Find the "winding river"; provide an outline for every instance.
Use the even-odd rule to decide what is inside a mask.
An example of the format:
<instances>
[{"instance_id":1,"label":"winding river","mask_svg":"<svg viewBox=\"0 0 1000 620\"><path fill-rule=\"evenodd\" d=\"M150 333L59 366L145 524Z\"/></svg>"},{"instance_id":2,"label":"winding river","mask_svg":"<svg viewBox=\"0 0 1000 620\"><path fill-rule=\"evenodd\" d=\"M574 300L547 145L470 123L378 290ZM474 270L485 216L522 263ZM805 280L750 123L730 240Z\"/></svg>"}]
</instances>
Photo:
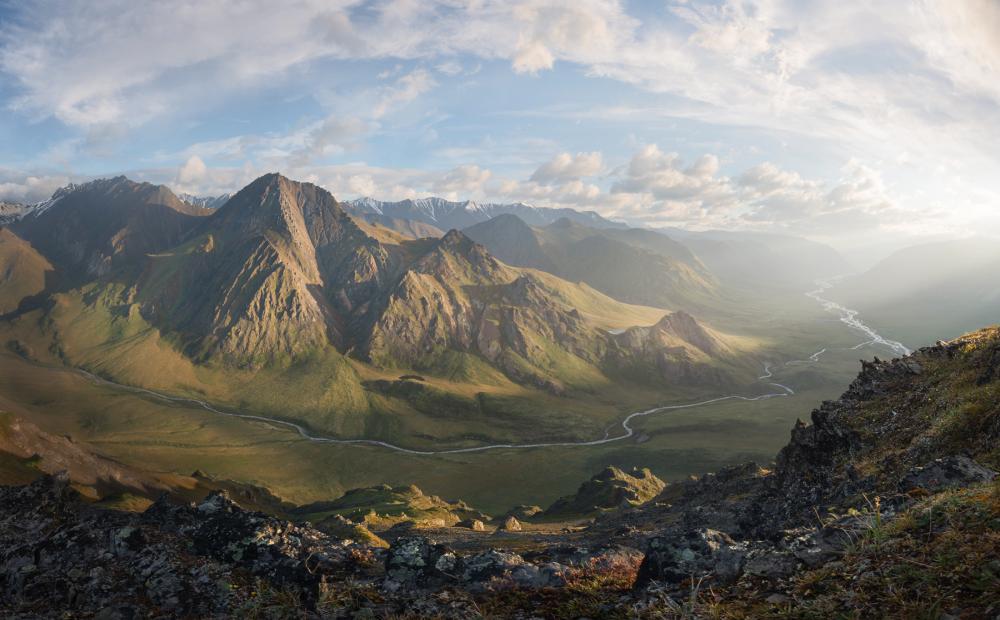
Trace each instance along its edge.
<instances>
[{"instance_id":1,"label":"winding river","mask_svg":"<svg viewBox=\"0 0 1000 620\"><path fill-rule=\"evenodd\" d=\"M613 436L607 431L604 438L587 441L547 442L512 444L507 443L441 450L417 450L374 439L342 439L315 434L301 425L288 421L257 415L221 410L204 401L192 398L171 396L146 389L112 382L83 370L78 371L95 383L173 403L192 405L212 413L246 420L262 422L273 426L294 430L304 439L312 442L339 445L369 445L412 455L429 456L481 452L506 449L531 449L553 447L596 446L624 440L634 436L635 432L630 423L635 419L670 411L700 407L730 400L752 402L795 395L794 389L781 384L765 381L773 377L773 366L767 362L764 366L764 374L757 379L781 390L754 396L726 395L706 400L681 404L661 406L627 415L619 424L621 432ZM884 338L858 318L858 311L848 308L821 296L825 291L833 286L832 281L819 281L817 289L807 292L806 296L816 301L828 312L839 314L839 319L849 327L864 334L869 340L849 348L856 349L873 345L882 345L899 355L907 355L911 351L899 342ZM816 363L828 349L824 348L801 360L784 361L784 366Z\"/></svg>"}]
</instances>

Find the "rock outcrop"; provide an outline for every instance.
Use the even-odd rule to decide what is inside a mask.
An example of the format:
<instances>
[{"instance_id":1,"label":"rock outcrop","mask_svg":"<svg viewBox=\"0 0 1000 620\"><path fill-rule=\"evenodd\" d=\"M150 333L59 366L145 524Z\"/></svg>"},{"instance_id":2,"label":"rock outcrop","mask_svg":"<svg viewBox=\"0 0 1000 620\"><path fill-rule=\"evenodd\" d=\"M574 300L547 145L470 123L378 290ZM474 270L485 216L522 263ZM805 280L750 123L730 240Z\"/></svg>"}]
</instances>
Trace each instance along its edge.
<instances>
[{"instance_id":1,"label":"rock outcrop","mask_svg":"<svg viewBox=\"0 0 1000 620\"><path fill-rule=\"evenodd\" d=\"M628 473L615 467L609 467L581 485L575 494L561 498L554 503L544 512L545 516L574 515L584 515L599 511L640 505L654 498L664 490L666 484L658 478L647 468L636 468Z\"/></svg>"}]
</instances>

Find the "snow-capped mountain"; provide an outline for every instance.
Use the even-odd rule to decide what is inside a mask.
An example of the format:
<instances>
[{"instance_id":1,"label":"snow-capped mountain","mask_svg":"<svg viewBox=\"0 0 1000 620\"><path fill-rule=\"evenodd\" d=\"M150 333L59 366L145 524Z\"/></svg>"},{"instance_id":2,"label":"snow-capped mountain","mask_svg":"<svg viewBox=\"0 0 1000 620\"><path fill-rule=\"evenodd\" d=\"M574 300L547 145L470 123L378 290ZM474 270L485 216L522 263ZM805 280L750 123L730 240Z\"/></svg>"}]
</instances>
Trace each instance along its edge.
<instances>
[{"instance_id":1,"label":"snow-capped mountain","mask_svg":"<svg viewBox=\"0 0 1000 620\"><path fill-rule=\"evenodd\" d=\"M404 200L394 202L382 201L369 197L342 202L346 209L359 215L374 214L387 217L417 221L432 225L442 230L461 229L485 221L502 214L515 214L530 226L545 226L563 218L597 228L620 228L626 225L606 219L593 211L578 211L574 209L537 207L523 203L480 203L473 201L451 201L437 197Z\"/></svg>"},{"instance_id":2,"label":"snow-capped mountain","mask_svg":"<svg viewBox=\"0 0 1000 620\"><path fill-rule=\"evenodd\" d=\"M20 218L29 207L26 205L18 203L0 202L0 225L7 224Z\"/></svg>"},{"instance_id":3,"label":"snow-capped mountain","mask_svg":"<svg viewBox=\"0 0 1000 620\"><path fill-rule=\"evenodd\" d=\"M226 193L216 196L197 196L185 193L177 193L178 198L193 206L209 209L215 209L222 206L231 198L232 194Z\"/></svg>"}]
</instances>

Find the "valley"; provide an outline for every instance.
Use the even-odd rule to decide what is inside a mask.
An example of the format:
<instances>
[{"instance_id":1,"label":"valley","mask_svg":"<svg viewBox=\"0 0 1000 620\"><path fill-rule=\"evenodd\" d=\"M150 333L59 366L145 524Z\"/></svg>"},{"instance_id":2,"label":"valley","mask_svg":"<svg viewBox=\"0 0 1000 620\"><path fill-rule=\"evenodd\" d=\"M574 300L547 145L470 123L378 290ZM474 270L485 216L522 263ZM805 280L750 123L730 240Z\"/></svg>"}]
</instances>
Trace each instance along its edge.
<instances>
[{"instance_id":1,"label":"valley","mask_svg":"<svg viewBox=\"0 0 1000 620\"><path fill-rule=\"evenodd\" d=\"M183 202L167 189L116 178L62 190L43 206L26 210L0 240L8 274L8 315L1 325L0 408L130 466L180 476L198 469L216 478L256 484L293 503L327 500L355 487L416 484L430 492L496 512L520 504L547 504L605 466L648 467L665 481L750 459L768 460L801 413L836 395L855 372L858 357L899 353L901 345L878 335L852 311L823 297L827 284L814 290L806 274L831 276L831 249L790 237L678 233L700 253L658 232L622 227L590 215L504 205L471 208L467 203L348 204L369 215L350 214L324 189L268 174L226 200ZM432 223L471 222L466 232L433 233ZM51 263L18 231L53 256ZM171 224L159 230L151 224L162 217Z\"/></svg>"},{"instance_id":2,"label":"valley","mask_svg":"<svg viewBox=\"0 0 1000 620\"><path fill-rule=\"evenodd\" d=\"M690 402L665 403L667 414L633 418L634 436L614 442L599 441L597 445L555 446L519 450L498 446L495 450L431 455L389 450L382 446L306 440L292 422L264 420L254 416L221 416L185 399L166 400L134 388L120 388L69 369L38 366L10 353L1 354L0 407L30 419L52 433L69 436L116 460L141 468L184 474L199 469L220 478L246 481L268 488L286 500L301 503L335 497L349 489L385 483L397 485L415 484L440 496L463 499L484 510L500 511L517 504L547 504L554 498L572 491L581 480L608 464L626 468L644 466L668 481L750 459L766 461L785 440L787 430L803 412L838 393L857 368L859 335L800 293L787 299L788 305L809 316L799 325L788 325L787 337L800 343L794 360L769 363L770 375L760 381L757 394L787 394L768 385L773 381L792 388L796 394L759 400L723 400L692 407ZM719 394L702 393L702 400L714 400ZM609 422L608 434L621 422ZM815 359L810 357L822 348L827 350ZM547 476L533 475L543 469Z\"/></svg>"}]
</instances>

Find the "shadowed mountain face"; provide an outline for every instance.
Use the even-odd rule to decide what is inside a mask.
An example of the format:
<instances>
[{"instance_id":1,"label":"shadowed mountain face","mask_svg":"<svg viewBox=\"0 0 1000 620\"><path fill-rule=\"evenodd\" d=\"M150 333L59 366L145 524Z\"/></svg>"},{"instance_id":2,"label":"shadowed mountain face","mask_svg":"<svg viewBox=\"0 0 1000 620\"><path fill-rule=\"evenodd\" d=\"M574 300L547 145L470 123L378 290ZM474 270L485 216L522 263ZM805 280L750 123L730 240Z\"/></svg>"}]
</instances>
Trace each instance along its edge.
<instances>
[{"instance_id":1,"label":"shadowed mountain face","mask_svg":"<svg viewBox=\"0 0 1000 620\"><path fill-rule=\"evenodd\" d=\"M464 232L509 264L543 270L571 281L583 282L610 296L625 302L672 308L695 308L715 295L715 279L694 255L681 244L659 233L632 229L598 229L563 218L543 228L532 228L514 215L506 214L468 228Z\"/></svg>"},{"instance_id":2,"label":"shadowed mountain face","mask_svg":"<svg viewBox=\"0 0 1000 620\"><path fill-rule=\"evenodd\" d=\"M114 267L172 247L182 241L207 212L181 201L167 187L129 181L125 176L91 182L79 187L71 187L56 193L50 201L37 206L11 227L16 233L31 244L62 271L76 279L99 277L110 272Z\"/></svg>"}]
</instances>

